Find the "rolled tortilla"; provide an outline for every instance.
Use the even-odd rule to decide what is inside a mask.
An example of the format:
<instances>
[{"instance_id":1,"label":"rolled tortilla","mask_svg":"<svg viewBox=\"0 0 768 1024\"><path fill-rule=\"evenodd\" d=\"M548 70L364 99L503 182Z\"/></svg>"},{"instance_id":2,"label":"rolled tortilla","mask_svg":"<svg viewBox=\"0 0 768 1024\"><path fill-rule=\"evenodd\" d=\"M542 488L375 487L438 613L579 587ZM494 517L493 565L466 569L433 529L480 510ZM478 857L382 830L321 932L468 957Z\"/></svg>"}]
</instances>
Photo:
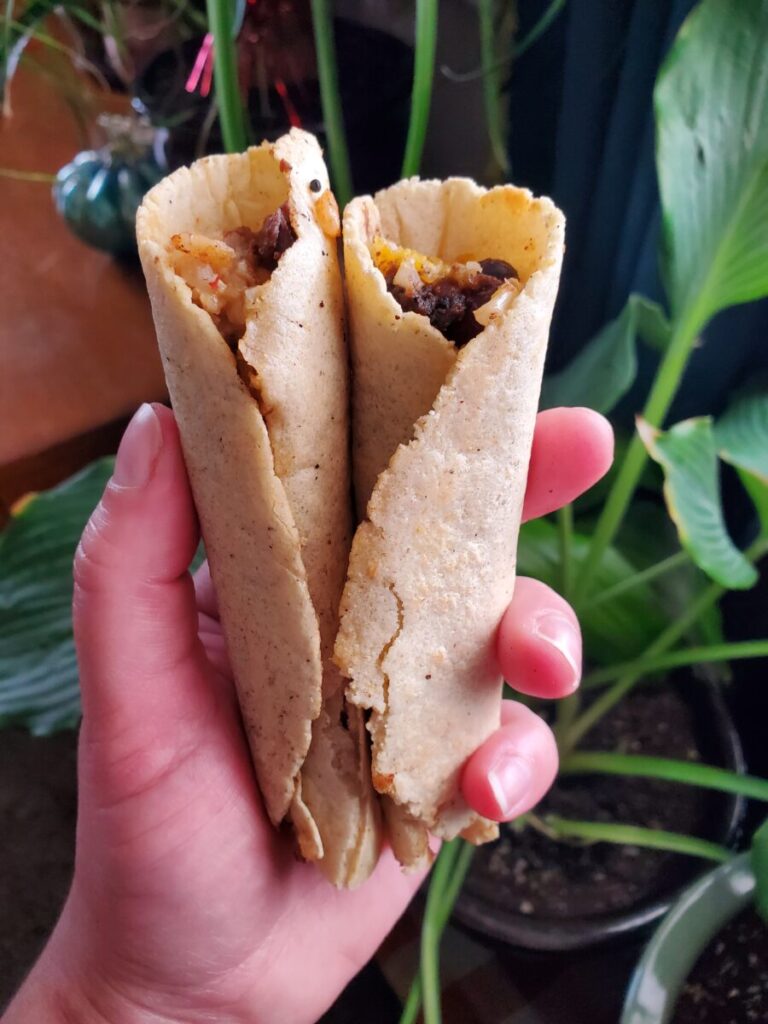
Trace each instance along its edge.
<instances>
[{"instance_id":1,"label":"rolled tortilla","mask_svg":"<svg viewBox=\"0 0 768 1024\"><path fill-rule=\"evenodd\" d=\"M370 874L378 855L380 823L372 789L361 712L346 704L339 673L331 659L352 526L348 452L348 382L340 276L337 258L338 214L317 140L295 129L279 140L237 155L209 157L174 173L148 193L137 216L137 235L167 381L180 432L258 782L272 822L292 821L303 857L316 860L335 885L352 886ZM243 227L255 233L279 210L293 237L265 281L244 291L244 334L226 339L179 268L178 253L198 252Z\"/></svg>"},{"instance_id":2,"label":"rolled tortilla","mask_svg":"<svg viewBox=\"0 0 768 1024\"><path fill-rule=\"evenodd\" d=\"M356 198L344 211L343 234L353 373L353 466L358 510L366 516L354 537L335 658L349 681L348 700L370 713L373 784L395 804L386 814L396 853L404 863L414 863L425 852L425 828L447 839L460 834L477 843L495 837L498 827L474 813L460 796L459 775L465 760L499 725L501 679L494 654L495 631L514 589L517 540L548 333L563 253L564 218L548 198L534 199L528 191L508 186L485 190L465 178L440 182L411 179L371 197ZM510 262L520 278L502 286L476 315L487 326L461 349L445 338L423 314L402 311L373 261L371 246L379 238L449 262L491 258Z\"/></svg>"}]
</instances>

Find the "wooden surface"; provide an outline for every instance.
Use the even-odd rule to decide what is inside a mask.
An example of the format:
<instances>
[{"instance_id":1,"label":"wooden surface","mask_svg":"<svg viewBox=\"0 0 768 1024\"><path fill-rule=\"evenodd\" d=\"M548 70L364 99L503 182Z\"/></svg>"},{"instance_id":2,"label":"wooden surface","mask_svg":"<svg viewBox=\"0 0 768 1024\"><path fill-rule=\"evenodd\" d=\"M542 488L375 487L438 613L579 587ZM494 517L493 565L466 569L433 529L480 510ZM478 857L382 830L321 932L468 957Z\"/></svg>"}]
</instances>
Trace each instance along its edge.
<instances>
[{"instance_id":1,"label":"wooden surface","mask_svg":"<svg viewBox=\"0 0 768 1024\"><path fill-rule=\"evenodd\" d=\"M78 461L76 440L126 417L144 400L164 398L165 391L143 279L138 264L121 264L77 241L56 213L48 185L1 179L0 184L0 434L0 498L4 504L15 497L12 486L36 486L34 468L42 466L46 484L67 475ZM82 148L87 148L58 83L32 71L21 70L12 84L13 117L0 123L0 167L18 170L54 172ZM68 457L58 462L54 451L48 461L40 454L69 441ZM99 104L113 109L126 101L110 99Z\"/></svg>"}]
</instances>

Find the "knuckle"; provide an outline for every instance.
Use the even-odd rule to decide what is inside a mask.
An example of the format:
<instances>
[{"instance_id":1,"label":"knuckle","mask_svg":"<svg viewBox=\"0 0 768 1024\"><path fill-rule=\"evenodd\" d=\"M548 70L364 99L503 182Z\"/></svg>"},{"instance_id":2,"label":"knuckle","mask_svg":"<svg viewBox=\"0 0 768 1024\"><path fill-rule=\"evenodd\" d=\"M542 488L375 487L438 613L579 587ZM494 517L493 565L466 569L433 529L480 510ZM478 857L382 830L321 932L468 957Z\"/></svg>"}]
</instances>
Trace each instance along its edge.
<instances>
[{"instance_id":1,"label":"knuckle","mask_svg":"<svg viewBox=\"0 0 768 1024\"><path fill-rule=\"evenodd\" d=\"M107 521L102 505L99 505L86 525L75 553L73 565L73 575L75 590L88 592L101 590L113 574L116 567L118 552L108 536Z\"/></svg>"}]
</instances>

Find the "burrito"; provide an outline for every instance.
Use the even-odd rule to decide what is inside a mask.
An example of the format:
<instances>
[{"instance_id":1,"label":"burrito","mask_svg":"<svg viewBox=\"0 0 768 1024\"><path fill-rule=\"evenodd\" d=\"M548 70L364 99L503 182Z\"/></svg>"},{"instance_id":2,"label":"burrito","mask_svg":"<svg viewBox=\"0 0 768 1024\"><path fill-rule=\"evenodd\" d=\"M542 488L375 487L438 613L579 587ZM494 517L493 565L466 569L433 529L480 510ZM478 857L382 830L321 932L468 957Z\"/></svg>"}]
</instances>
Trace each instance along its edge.
<instances>
[{"instance_id":1,"label":"burrito","mask_svg":"<svg viewBox=\"0 0 768 1024\"><path fill-rule=\"evenodd\" d=\"M364 712L346 701L342 677L332 658L353 524L349 458L349 389L341 281L337 252L339 216L317 140L295 129L281 139L237 155L208 157L171 175L148 193L137 215L137 235L170 396L175 411L257 779L271 821L292 824L302 857L315 861L337 886L353 886L369 875L378 858L381 830L376 798L372 788Z\"/></svg>"},{"instance_id":2,"label":"burrito","mask_svg":"<svg viewBox=\"0 0 768 1024\"><path fill-rule=\"evenodd\" d=\"M550 201L509 185L485 191L470 180L422 181L412 178L370 197L353 199L343 214L343 241L353 380L353 475L358 515L334 656L348 683L347 700L365 713L372 743L372 780L383 801L392 846L401 862L410 867L428 859L427 832L482 842L497 836L497 826L472 811L460 795L460 772L465 761L499 725L501 679L493 650L498 623L513 594L518 533L549 327L563 255L564 217Z\"/></svg>"}]
</instances>

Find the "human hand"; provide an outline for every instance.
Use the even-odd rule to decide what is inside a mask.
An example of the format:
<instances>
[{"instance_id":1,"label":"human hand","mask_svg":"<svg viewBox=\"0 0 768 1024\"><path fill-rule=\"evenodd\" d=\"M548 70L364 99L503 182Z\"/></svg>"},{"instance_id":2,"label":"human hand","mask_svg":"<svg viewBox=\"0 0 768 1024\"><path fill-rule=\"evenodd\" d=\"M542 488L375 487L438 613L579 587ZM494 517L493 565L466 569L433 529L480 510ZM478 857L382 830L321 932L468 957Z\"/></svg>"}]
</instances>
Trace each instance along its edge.
<instances>
[{"instance_id":1,"label":"human hand","mask_svg":"<svg viewBox=\"0 0 768 1024\"><path fill-rule=\"evenodd\" d=\"M405 908L422 878L403 874L387 850L370 880L356 891L335 891L314 867L295 860L289 838L271 828L261 804L241 726L210 579L203 569L194 584L186 570L200 537L172 412L144 405L125 433L112 479L85 532L76 559L74 612L84 711L79 748L80 797L74 881L64 911L47 948L5 1018L6 1024L46 1021L141 1022L261 1022L291 1024L315 1021L368 959ZM574 691L580 676L581 642L575 615L563 599L539 582L521 578L498 634L499 667L512 686L531 695L557 697ZM501 728L470 758L463 775L463 794L479 813L501 820L516 816L537 803L554 778L557 761L554 739L540 719L522 705L505 701ZM606 472L613 452L610 426L594 412L562 409L539 414L525 504L526 518L542 515L573 499Z\"/></svg>"}]
</instances>

